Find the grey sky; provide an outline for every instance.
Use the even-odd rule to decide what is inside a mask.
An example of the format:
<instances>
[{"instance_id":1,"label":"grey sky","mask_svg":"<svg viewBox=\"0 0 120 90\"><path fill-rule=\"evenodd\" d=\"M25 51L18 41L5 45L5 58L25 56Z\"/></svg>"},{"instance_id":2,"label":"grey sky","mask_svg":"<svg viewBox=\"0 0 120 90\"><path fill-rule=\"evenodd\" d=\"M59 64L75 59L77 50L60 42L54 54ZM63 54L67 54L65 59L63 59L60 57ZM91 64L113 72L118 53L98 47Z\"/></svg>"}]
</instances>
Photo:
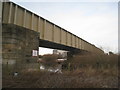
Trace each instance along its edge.
<instances>
[{"instance_id":1,"label":"grey sky","mask_svg":"<svg viewBox=\"0 0 120 90\"><path fill-rule=\"evenodd\" d=\"M76 2L78 0L75 0L75 2L53 2L35 2L32 0L33 2L15 2L18 4L39 15L48 20L54 23L71 32L76 35L93 44L98 47L102 47L105 52L111 51L116 53L118 50L118 3L116 2L110 2L112 1L118 1L116 0L111 0L108 2L109 0L108 0L105 2L95 2L95 0L92 0L92 2ZM44 50L43 50L41 51L44 52L48 52ZM48 51L50 52L52 51L50 50ZM16 0L11 0L14 1Z\"/></svg>"}]
</instances>

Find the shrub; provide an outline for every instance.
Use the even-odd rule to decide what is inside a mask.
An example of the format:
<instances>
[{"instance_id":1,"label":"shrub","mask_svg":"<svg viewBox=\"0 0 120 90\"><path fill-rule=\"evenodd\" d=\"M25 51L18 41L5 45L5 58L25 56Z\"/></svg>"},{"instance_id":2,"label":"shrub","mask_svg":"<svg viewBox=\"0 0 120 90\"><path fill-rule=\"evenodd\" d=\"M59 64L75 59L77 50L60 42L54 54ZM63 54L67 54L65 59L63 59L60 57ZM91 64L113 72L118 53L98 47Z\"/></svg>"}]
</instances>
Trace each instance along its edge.
<instances>
[{"instance_id":1,"label":"shrub","mask_svg":"<svg viewBox=\"0 0 120 90\"><path fill-rule=\"evenodd\" d=\"M58 63L56 61L58 57L58 55L52 54L45 54L47 55L43 55L42 60L45 62L43 63L45 67L53 67Z\"/></svg>"}]
</instances>

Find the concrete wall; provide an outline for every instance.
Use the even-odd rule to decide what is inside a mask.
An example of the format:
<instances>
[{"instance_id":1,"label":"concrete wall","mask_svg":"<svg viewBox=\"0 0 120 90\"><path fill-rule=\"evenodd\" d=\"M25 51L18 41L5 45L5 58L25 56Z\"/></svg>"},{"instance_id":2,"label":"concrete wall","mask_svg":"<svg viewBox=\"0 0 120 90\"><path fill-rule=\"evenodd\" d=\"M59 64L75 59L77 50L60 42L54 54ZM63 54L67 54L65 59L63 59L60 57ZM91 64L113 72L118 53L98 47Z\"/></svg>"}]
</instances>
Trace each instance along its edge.
<instances>
[{"instance_id":1,"label":"concrete wall","mask_svg":"<svg viewBox=\"0 0 120 90\"><path fill-rule=\"evenodd\" d=\"M20 27L10 24L3 24L2 27L2 55L3 61L2 59L3 67L3 72L8 70L9 71L11 72L12 69L12 73L14 71L19 71L19 69L22 69L28 67L29 63L30 63L31 66L31 63L36 63L36 62L38 58L39 57L33 57L32 54L32 50L38 50L39 44L39 33L38 33L34 31L30 30Z\"/></svg>"}]
</instances>

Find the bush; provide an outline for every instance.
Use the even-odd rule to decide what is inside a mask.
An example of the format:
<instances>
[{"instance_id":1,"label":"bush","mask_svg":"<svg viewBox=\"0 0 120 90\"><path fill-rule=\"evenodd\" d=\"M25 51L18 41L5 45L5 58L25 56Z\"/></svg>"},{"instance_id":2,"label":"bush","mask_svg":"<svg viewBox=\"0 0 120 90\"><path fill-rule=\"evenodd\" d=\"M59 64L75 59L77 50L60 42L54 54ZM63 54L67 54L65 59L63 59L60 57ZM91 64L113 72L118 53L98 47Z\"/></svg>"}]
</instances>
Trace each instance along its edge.
<instances>
[{"instance_id":1,"label":"bush","mask_svg":"<svg viewBox=\"0 0 120 90\"><path fill-rule=\"evenodd\" d=\"M43 63L45 67L53 67L58 63L56 61L58 57L58 55L52 54L45 54L47 55L43 55L42 60L45 62Z\"/></svg>"},{"instance_id":2,"label":"bush","mask_svg":"<svg viewBox=\"0 0 120 90\"><path fill-rule=\"evenodd\" d=\"M108 68L117 67L118 65L118 55L113 54L111 55L99 55L92 54L88 55L77 55L73 57L70 61L65 62L65 64L66 66L69 62L71 66L70 66L72 70L80 68L87 68L91 67L97 69L102 68L107 69Z\"/></svg>"},{"instance_id":3,"label":"bush","mask_svg":"<svg viewBox=\"0 0 120 90\"><path fill-rule=\"evenodd\" d=\"M118 80L117 66L118 56L116 55L86 55L82 56L80 55L76 55L69 61L69 60L64 62L69 66L65 66L69 69L61 71L63 72L62 74L52 73L44 71L34 71L30 70L29 72L23 71L25 72L19 73L16 77L8 75L8 76L3 75L2 80L3 78L3 88L117 88L118 86ZM57 56L48 54L50 55L44 55L43 58L46 62L43 63L47 64L45 65L52 66L51 64L55 63L56 65L55 59L56 61Z\"/></svg>"}]
</instances>

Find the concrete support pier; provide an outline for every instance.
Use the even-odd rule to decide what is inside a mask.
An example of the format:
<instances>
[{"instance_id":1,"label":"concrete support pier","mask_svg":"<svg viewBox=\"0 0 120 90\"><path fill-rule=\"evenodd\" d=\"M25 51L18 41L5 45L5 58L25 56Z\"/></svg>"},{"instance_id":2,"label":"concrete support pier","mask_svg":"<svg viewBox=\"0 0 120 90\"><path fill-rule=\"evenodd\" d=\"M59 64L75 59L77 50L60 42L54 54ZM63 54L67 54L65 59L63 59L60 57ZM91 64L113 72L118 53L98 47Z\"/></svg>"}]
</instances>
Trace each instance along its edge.
<instances>
[{"instance_id":1,"label":"concrete support pier","mask_svg":"<svg viewBox=\"0 0 120 90\"><path fill-rule=\"evenodd\" d=\"M15 25L9 24L2 24L2 58L3 72L18 72L23 69L27 68L25 64L33 63L37 63L36 62L38 58L38 56L34 57L32 55L32 51L34 50L38 50L39 46L39 33L32 30L29 30L25 28L20 27Z\"/></svg>"}]
</instances>

